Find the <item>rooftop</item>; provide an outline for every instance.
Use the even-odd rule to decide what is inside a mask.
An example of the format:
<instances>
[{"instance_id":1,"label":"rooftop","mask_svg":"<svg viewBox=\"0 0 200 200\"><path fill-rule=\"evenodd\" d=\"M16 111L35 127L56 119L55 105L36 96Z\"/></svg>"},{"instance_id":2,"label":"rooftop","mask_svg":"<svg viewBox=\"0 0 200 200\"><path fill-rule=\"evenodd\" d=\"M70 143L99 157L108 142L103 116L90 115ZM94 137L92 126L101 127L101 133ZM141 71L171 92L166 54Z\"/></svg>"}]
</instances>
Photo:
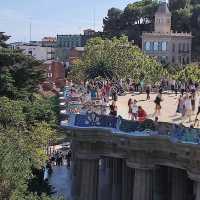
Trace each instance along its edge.
<instances>
[{"instance_id":1,"label":"rooftop","mask_svg":"<svg viewBox=\"0 0 200 200\"><path fill-rule=\"evenodd\" d=\"M169 37L167 36L174 37L181 37L179 36L188 37L192 37L192 34L190 33L186 33L182 32L180 33L176 32L164 33L150 32L143 32L142 36L143 35L148 36L165 36Z\"/></svg>"}]
</instances>

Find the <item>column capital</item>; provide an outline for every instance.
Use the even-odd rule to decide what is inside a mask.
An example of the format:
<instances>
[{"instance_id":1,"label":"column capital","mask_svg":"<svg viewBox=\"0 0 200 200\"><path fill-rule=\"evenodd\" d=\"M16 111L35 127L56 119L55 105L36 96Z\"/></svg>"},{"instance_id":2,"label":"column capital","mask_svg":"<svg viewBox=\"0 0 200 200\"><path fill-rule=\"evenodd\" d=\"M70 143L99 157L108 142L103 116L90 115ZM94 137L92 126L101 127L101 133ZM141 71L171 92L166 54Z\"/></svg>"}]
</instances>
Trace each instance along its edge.
<instances>
[{"instance_id":1,"label":"column capital","mask_svg":"<svg viewBox=\"0 0 200 200\"><path fill-rule=\"evenodd\" d=\"M154 164L146 163L135 163L130 161L126 161L127 166L134 169L140 169L147 170L151 170L155 168L155 165Z\"/></svg>"},{"instance_id":2,"label":"column capital","mask_svg":"<svg viewBox=\"0 0 200 200\"><path fill-rule=\"evenodd\" d=\"M99 160L100 158L100 156L95 154L85 153L77 153L76 155L78 159L83 160Z\"/></svg>"},{"instance_id":3,"label":"column capital","mask_svg":"<svg viewBox=\"0 0 200 200\"><path fill-rule=\"evenodd\" d=\"M190 179L192 180L200 183L200 174L192 172L187 171L187 173Z\"/></svg>"}]
</instances>

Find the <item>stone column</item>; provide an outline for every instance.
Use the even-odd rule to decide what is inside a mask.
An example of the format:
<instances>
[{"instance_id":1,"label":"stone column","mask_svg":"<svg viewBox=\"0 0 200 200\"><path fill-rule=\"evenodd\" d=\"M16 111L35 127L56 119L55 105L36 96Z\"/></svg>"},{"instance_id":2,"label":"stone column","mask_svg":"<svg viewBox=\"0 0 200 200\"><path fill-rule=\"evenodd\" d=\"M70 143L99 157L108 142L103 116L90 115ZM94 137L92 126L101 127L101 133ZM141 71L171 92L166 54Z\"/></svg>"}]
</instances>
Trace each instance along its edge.
<instances>
[{"instance_id":1,"label":"stone column","mask_svg":"<svg viewBox=\"0 0 200 200\"><path fill-rule=\"evenodd\" d=\"M171 193L172 197L171 195L171 200L186 200L187 196L187 175L185 171L180 169L174 168L172 170L172 184Z\"/></svg>"},{"instance_id":2,"label":"stone column","mask_svg":"<svg viewBox=\"0 0 200 200\"><path fill-rule=\"evenodd\" d=\"M113 177L112 186L112 200L121 200L122 186L122 159L114 158L113 159L113 165L112 174L113 172L112 179Z\"/></svg>"},{"instance_id":3,"label":"stone column","mask_svg":"<svg viewBox=\"0 0 200 200\"><path fill-rule=\"evenodd\" d=\"M97 159L81 159L81 166L82 168L81 173L81 178L80 199L78 200L97 200L98 198L98 183L99 165L99 160Z\"/></svg>"},{"instance_id":4,"label":"stone column","mask_svg":"<svg viewBox=\"0 0 200 200\"><path fill-rule=\"evenodd\" d=\"M112 174L113 164L113 159L111 158L105 158L103 159L104 165L104 171L103 169L101 174L100 172L100 178L99 176L100 184L100 189L99 194L100 200L111 200L112 198L112 187L113 177L112 179L113 173Z\"/></svg>"},{"instance_id":5,"label":"stone column","mask_svg":"<svg viewBox=\"0 0 200 200\"><path fill-rule=\"evenodd\" d=\"M133 192L133 186L134 174L134 170L130 168L126 165L126 161L123 161L122 166L122 196L121 200L132 200Z\"/></svg>"},{"instance_id":6,"label":"stone column","mask_svg":"<svg viewBox=\"0 0 200 200\"><path fill-rule=\"evenodd\" d=\"M133 192L133 200L152 200L153 198L153 173L152 169L138 168L136 168L135 171L134 181Z\"/></svg>"},{"instance_id":7,"label":"stone column","mask_svg":"<svg viewBox=\"0 0 200 200\"><path fill-rule=\"evenodd\" d=\"M199 181L197 182L197 180L195 184L196 184L196 189L195 187L196 191L194 192L196 192L195 196L195 200L200 200L200 182Z\"/></svg>"},{"instance_id":8,"label":"stone column","mask_svg":"<svg viewBox=\"0 0 200 200\"><path fill-rule=\"evenodd\" d=\"M167 196L168 192L168 181L169 183L168 176L168 167L162 166L156 166L153 173L153 196L154 200L164 200L168 199ZM171 183L170 186L171 188Z\"/></svg>"},{"instance_id":9,"label":"stone column","mask_svg":"<svg viewBox=\"0 0 200 200\"><path fill-rule=\"evenodd\" d=\"M80 195L81 181L81 160L77 159L74 159L72 163L72 179L71 194L73 200L78 200Z\"/></svg>"},{"instance_id":10,"label":"stone column","mask_svg":"<svg viewBox=\"0 0 200 200\"><path fill-rule=\"evenodd\" d=\"M200 174L197 174L193 173L195 174L188 172L189 177L193 182L193 195L195 200L200 200Z\"/></svg>"}]
</instances>

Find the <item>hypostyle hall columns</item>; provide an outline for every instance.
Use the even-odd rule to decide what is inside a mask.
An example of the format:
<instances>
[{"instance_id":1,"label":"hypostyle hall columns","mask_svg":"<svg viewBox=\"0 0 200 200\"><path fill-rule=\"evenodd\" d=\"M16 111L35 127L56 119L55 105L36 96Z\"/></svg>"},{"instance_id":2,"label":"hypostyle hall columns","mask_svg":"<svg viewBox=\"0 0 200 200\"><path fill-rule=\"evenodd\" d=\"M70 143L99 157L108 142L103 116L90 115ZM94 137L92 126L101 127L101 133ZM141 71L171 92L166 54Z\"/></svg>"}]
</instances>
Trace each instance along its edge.
<instances>
[{"instance_id":1,"label":"hypostyle hall columns","mask_svg":"<svg viewBox=\"0 0 200 200\"><path fill-rule=\"evenodd\" d=\"M193 188L194 188L194 192L195 200L200 200L200 175L199 174L195 174L188 172L189 178L194 181L194 185Z\"/></svg>"},{"instance_id":2,"label":"hypostyle hall columns","mask_svg":"<svg viewBox=\"0 0 200 200\"><path fill-rule=\"evenodd\" d=\"M94 159L87 158L83 159L79 159L81 160L81 167L82 169L81 171L81 175L80 182L81 180L80 196L79 200L97 200L98 198L98 184L99 166L99 161L98 159Z\"/></svg>"},{"instance_id":3,"label":"hypostyle hall columns","mask_svg":"<svg viewBox=\"0 0 200 200\"><path fill-rule=\"evenodd\" d=\"M128 162L128 166L134 169L134 174L133 193L132 200L153 200L153 170L154 166L152 165L140 165L137 163L138 164Z\"/></svg>"},{"instance_id":4,"label":"hypostyle hall columns","mask_svg":"<svg viewBox=\"0 0 200 200\"><path fill-rule=\"evenodd\" d=\"M185 171L180 169L174 168L172 170L172 189L171 196L172 194L171 200L186 200L187 198L187 175Z\"/></svg>"},{"instance_id":5,"label":"hypostyle hall columns","mask_svg":"<svg viewBox=\"0 0 200 200\"><path fill-rule=\"evenodd\" d=\"M134 175L134 171L133 169L128 167L125 160L123 160L122 163L122 193L121 200L132 200L133 193L133 189Z\"/></svg>"}]
</instances>

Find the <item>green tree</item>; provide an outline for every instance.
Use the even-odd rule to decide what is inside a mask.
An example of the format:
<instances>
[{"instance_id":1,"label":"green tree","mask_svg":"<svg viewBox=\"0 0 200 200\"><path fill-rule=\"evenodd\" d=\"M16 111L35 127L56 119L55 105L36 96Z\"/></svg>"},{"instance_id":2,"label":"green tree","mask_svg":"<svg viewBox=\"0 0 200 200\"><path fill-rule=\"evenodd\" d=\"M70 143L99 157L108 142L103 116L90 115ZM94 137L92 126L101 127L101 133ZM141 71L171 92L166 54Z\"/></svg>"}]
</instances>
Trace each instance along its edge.
<instances>
[{"instance_id":1,"label":"green tree","mask_svg":"<svg viewBox=\"0 0 200 200\"><path fill-rule=\"evenodd\" d=\"M190 81L200 83L200 69L198 65L191 65L193 64L189 65L182 69L177 71L174 77L178 80L183 81Z\"/></svg>"},{"instance_id":2,"label":"green tree","mask_svg":"<svg viewBox=\"0 0 200 200\"><path fill-rule=\"evenodd\" d=\"M104 40L100 38L95 38L90 40L87 44L85 53L83 57L73 68L70 74L71 77L82 77L81 81L87 79L92 79L100 76L104 78L117 80L123 78L133 78L138 81L143 77L144 80L148 82L155 82L161 78L164 73L164 69L153 59L143 54L140 49L136 46L129 42L127 37L124 36L119 38L107 39Z\"/></svg>"}]
</instances>

